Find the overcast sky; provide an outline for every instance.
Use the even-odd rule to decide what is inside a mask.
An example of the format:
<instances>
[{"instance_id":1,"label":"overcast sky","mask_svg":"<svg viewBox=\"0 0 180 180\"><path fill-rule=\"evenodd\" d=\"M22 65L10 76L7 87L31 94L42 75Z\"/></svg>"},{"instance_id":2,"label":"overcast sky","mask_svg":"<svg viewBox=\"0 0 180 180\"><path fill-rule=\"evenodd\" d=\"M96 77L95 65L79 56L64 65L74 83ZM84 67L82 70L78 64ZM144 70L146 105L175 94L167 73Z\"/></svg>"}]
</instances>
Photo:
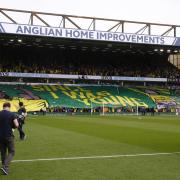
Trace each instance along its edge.
<instances>
[{"instance_id":1,"label":"overcast sky","mask_svg":"<svg viewBox=\"0 0 180 180\"><path fill-rule=\"evenodd\" d=\"M91 16L120 19L140 21L154 22L163 23L176 24L180 25L180 0L0 0L0 8L9 8L27 10L32 10L48 12L53 12L65 14Z\"/></svg>"}]
</instances>

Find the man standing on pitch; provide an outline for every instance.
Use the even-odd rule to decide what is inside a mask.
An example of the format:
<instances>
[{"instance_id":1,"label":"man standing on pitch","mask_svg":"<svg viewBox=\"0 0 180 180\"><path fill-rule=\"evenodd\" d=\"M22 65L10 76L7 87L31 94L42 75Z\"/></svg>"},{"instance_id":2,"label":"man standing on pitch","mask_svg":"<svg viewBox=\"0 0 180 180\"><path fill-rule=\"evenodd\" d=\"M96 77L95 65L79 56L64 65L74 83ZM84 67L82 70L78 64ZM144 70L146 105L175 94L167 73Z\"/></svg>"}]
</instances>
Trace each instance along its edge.
<instances>
[{"instance_id":1,"label":"man standing on pitch","mask_svg":"<svg viewBox=\"0 0 180 180\"><path fill-rule=\"evenodd\" d=\"M18 128L20 139L21 140L25 140L26 136L23 130L23 126L25 122L25 118L27 115L26 109L25 108L23 104L23 102L19 102L18 118L19 127Z\"/></svg>"},{"instance_id":2,"label":"man standing on pitch","mask_svg":"<svg viewBox=\"0 0 180 180\"><path fill-rule=\"evenodd\" d=\"M12 159L15 154L14 140L14 136L13 133L12 128L18 128L19 125L15 115L14 113L10 112L10 108L11 106L9 102L3 104L3 109L4 110L0 111L0 147L1 155L2 167L1 169L4 175L8 175L9 170L9 166Z\"/></svg>"}]
</instances>

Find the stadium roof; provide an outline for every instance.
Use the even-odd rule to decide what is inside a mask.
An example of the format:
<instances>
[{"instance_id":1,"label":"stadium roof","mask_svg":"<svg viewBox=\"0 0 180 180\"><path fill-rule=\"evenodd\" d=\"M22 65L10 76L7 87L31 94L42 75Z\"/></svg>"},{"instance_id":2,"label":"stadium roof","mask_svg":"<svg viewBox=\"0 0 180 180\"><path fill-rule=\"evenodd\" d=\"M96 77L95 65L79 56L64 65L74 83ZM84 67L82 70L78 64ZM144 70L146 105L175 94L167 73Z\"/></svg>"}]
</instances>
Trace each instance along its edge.
<instances>
[{"instance_id":1,"label":"stadium roof","mask_svg":"<svg viewBox=\"0 0 180 180\"><path fill-rule=\"evenodd\" d=\"M109 19L93 17L79 16L62 14L52 13L40 12L20 10L1 8L0 9L0 21L3 22L19 24L40 25L46 26L49 27L60 27L67 28L84 29L97 31L118 32L130 33L141 34L155 35L164 36L173 36L175 37L179 35L180 37L180 25L155 23L145 22L131 21L115 19ZM131 30L132 32L129 31Z\"/></svg>"},{"instance_id":2,"label":"stadium roof","mask_svg":"<svg viewBox=\"0 0 180 180\"><path fill-rule=\"evenodd\" d=\"M0 8L0 22L4 22L16 24L24 24L44 26L51 27L57 27L79 29L84 29L96 31L117 32L131 33L138 34L156 35L163 36L172 36L176 37L179 32L180 35L180 25L163 24L143 22L129 21L112 19L108 19L92 17L76 16L72 15L58 14L39 12L8 9ZM0 33L0 42L1 46L30 46L42 48L44 47L76 50L89 51L97 51L118 53L138 53L145 54L143 53L153 54L157 53L161 54L168 53L180 53L180 47L173 46L153 45L114 42L98 41L85 40L79 39L57 38L37 36L33 36L12 34L6 34ZM154 33L156 28L163 29L159 34ZM131 30L131 32L128 31Z\"/></svg>"}]
</instances>

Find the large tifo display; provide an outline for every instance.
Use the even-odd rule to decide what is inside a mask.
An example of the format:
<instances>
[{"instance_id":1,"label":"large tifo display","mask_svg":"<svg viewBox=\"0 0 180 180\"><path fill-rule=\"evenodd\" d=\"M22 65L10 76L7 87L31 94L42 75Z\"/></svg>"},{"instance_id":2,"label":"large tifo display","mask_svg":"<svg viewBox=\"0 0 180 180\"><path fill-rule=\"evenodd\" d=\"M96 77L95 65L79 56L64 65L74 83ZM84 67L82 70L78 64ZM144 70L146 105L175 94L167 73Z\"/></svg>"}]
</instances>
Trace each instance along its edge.
<instances>
[{"instance_id":1,"label":"large tifo display","mask_svg":"<svg viewBox=\"0 0 180 180\"><path fill-rule=\"evenodd\" d=\"M25 35L42 36L57 37L62 38L66 38L83 39L90 40L111 41L118 42L133 43L152 44L163 45L167 45L180 46L180 38L175 37L155 36L151 35L135 34L112 32L94 31L77 29L73 29L50 27L39 26L29 25L16 24L10 23L6 23L0 22L0 33L5 33L18 34Z\"/></svg>"},{"instance_id":2,"label":"large tifo display","mask_svg":"<svg viewBox=\"0 0 180 180\"><path fill-rule=\"evenodd\" d=\"M89 86L67 85L8 85L0 85L0 109L2 109L2 105L5 101L9 101L12 105L12 110L17 111L19 101L23 101L28 111L37 111L41 110L44 106L49 107L58 107L81 108L93 108L105 106L106 107L141 107L139 106L150 107L165 108L174 107L180 104L180 91L176 90L169 90L164 88L158 87L135 87L131 88L114 86L97 86L93 85Z\"/></svg>"}]
</instances>

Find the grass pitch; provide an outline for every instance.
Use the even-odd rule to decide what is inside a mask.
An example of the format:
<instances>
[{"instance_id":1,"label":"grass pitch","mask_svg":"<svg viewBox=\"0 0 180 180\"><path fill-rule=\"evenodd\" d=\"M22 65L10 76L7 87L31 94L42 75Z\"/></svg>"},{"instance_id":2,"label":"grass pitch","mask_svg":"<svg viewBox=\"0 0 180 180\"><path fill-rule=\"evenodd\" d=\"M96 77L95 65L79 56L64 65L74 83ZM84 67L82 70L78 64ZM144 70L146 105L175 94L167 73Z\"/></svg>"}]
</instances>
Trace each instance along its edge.
<instances>
[{"instance_id":1,"label":"grass pitch","mask_svg":"<svg viewBox=\"0 0 180 180\"><path fill-rule=\"evenodd\" d=\"M26 180L176 180L180 180L180 154L167 154L161 155L156 153L180 152L180 117L166 116L148 116L144 117L138 116L60 116L56 115L48 116L29 116L25 128L27 135L27 141L19 141L18 136L16 131L16 154L14 160L30 160L34 159L36 161L30 162L13 162L11 165L11 172L9 176L4 176L0 175L0 180L17 180L21 179ZM64 158L79 157L102 156L126 155L145 154L155 154L151 156L124 156L113 158L96 158L88 159L84 158L80 159L66 159L52 160L52 158ZM35 159L50 159L51 160L38 161Z\"/></svg>"}]
</instances>

